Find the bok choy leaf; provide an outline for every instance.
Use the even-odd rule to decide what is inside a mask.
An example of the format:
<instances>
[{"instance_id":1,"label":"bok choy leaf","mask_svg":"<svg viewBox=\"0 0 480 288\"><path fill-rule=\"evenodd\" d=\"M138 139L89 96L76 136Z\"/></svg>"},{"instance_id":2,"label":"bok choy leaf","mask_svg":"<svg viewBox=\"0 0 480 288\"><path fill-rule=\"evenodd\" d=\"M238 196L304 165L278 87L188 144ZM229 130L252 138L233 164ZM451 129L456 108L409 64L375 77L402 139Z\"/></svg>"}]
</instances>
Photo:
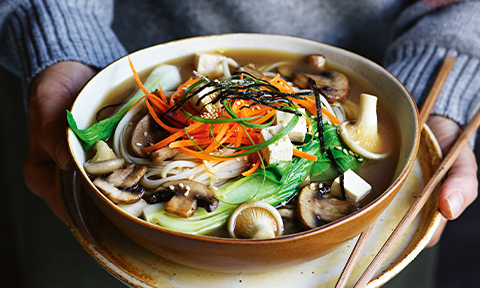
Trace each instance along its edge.
<instances>
[{"instance_id":1,"label":"bok choy leaf","mask_svg":"<svg viewBox=\"0 0 480 288\"><path fill-rule=\"evenodd\" d=\"M139 89L129 101L113 116L96 123L85 129L78 129L76 122L71 112L67 110L67 120L70 127L81 141L85 149L89 150L97 141L108 139L120 121L130 109L140 98L144 96L144 93ZM154 69L148 77L144 85L149 92L155 89L160 85L164 91L175 89L179 85L181 84L181 78L180 73L176 67L172 65L163 65Z\"/></svg>"}]
</instances>

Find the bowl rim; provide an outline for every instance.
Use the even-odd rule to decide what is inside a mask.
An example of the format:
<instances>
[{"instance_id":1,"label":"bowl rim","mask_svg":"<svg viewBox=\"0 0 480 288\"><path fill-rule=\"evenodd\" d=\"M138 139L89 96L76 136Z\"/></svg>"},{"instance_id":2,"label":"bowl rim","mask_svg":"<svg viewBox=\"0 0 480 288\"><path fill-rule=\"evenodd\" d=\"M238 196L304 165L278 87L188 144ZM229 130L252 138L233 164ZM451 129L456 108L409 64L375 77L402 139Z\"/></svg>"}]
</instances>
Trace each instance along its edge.
<instances>
[{"instance_id":1,"label":"bowl rim","mask_svg":"<svg viewBox=\"0 0 480 288\"><path fill-rule=\"evenodd\" d=\"M138 225L174 236L182 237L191 240L205 241L225 244L242 245L253 245L289 242L300 238L316 236L318 234L325 233L370 212L377 205L401 187L412 167L418 151L420 143L419 113L415 102L411 94L401 82L391 73L383 67L372 60L350 51L317 41L296 36L273 34L249 33L228 33L226 34L220 34L199 36L179 39L146 47L136 50L121 57L110 63L99 71L91 78L87 81L79 92L72 105L70 110L72 110L86 86L105 70L128 57L139 54L146 50L180 44L186 42L211 38L246 37L254 37L291 38L300 41L311 42L314 44L338 51L351 57L356 58L380 70L395 83L405 94L409 104L413 109L415 138L413 148L408 154L406 164L391 185L376 198L360 209L339 219L319 227L292 234L284 235L269 239L248 239L226 238L214 236L198 235L177 231L162 227L133 216L121 209L98 190L90 179L83 172L74 155L71 142L69 137L76 137L72 130L68 126L66 130L69 154L74 164L76 170L84 181L95 194L106 204L117 213ZM283 50L281 48L272 50Z\"/></svg>"}]
</instances>

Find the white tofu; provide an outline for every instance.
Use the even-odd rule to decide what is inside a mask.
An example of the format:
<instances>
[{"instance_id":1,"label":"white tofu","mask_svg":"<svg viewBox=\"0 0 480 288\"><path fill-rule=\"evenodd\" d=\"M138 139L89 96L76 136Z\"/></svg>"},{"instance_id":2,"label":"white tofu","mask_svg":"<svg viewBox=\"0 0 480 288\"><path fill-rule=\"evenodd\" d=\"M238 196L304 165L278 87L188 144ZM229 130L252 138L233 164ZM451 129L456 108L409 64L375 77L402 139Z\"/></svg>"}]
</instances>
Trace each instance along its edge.
<instances>
[{"instance_id":1,"label":"white tofu","mask_svg":"<svg viewBox=\"0 0 480 288\"><path fill-rule=\"evenodd\" d=\"M203 98L197 106L196 104L200 98L214 90L215 88L211 87L207 87L200 92L193 96L189 101L192 106L199 112L203 109L202 108L211 114L213 114L216 112L220 111L221 107L221 102L217 102L214 106L213 104L208 104L211 102L215 99L217 95L215 94L211 94Z\"/></svg>"},{"instance_id":2,"label":"white tofu","mask_svg":"<svg viewBox=\"0 0 480 288\"><path fill-rule=\"evenodd\" d=\"M222 64L226 57L222 55L209 54L205 53L195 53L195 63L196 71L201 74L210 78L211 79L217 78L223 75L223 68Z\"/></svg>"},{"instance_id":3,"label":"white tofu","mask_svg":"<svg viewBox=\"0 0 480 288\"><path fill-rule=\"evenodd\" d=\"M350 169L344 173L344 186L345 192L347 199L354 200L352 201L358 202L362 199L369 193L371 192L371 186L363 179L357 174ZM332 184L330 193L336 197L342 197L341 189L340 184L340 177L337 177Z\"/></svg>"},{"instance_id":4,"label":"white tofu","mask_svg":"<svg viewBox=\"0 0 480 288\"><path fill-rule=\"evenodd\" d=\"M281 161L291 161L293 154L293 146L288 136L286 136L271 144L265 148L261 150L267 164L277 163ZM279 125L269 127L261 130L259 138L261 144L271 139L284 129L283 125L279 124Z\"/></svg>"},{"instance_id":5,"label":"white tofu","mask_svg":"<svg viewBox=\"0 0 480 288\"><path fill-rule=\"evenodd\" d=\"M303 142L306 134L307 132L307 124L305 116L301 116L298 121L294 128L289 132L288 137L289 137L291 141L298 142ZM294 115L290 113L279 111L278 110L276 114L277 118L277 123L282 125L285 126L290 122ZM301 108L297 109L303 113L305 113L305 109Z\"/></svg>"}]
</instances>

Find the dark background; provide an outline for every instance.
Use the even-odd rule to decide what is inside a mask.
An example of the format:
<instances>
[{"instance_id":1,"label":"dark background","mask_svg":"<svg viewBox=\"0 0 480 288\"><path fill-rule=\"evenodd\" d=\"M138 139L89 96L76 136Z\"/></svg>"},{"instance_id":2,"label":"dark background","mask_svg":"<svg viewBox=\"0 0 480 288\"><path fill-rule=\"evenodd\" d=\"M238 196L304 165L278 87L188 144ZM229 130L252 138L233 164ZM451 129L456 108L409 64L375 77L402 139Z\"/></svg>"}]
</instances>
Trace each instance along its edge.
<instances>
[{"instance_id":1,"label":"dark background","mask_svg":"<svg viewBox=\"0 0 480 288\"><path fill-rule=\"evenodd\" d=\"M55 218L41 199L29 192L23 181L22 165L27 147L26 125L24 108L20 81L0 68L0 97L1 101L0 140L0 158L3 163L0 166L1 183L0 190L0 252L0 279L2 287L70 287L74 283L81 284L85 287L125 287L105 272L81 247L65 225ZM438 260L435 287L445 288L464 287L477 287L480 279L480 228L480 203L476 200L458 220L453 221L448 225L438 246ZM477 140L476 161L480 163L480 140ZM82 273L78 273L78 266L82 266Z\"/></svg>"}]
</instances>

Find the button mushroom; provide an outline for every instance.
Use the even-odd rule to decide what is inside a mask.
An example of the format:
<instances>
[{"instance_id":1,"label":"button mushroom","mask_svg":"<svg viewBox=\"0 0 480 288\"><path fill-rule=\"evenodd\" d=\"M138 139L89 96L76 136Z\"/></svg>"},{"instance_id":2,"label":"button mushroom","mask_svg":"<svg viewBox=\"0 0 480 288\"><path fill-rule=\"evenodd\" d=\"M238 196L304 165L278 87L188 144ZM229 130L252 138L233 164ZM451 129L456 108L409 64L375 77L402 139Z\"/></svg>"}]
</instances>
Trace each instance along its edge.
<instances>
[{"instance_id":1,"label":"button mushroom","mask_svg":"<svg viewBox=\"0 0 480 288\"><path fill-rule=\"evenodd\" d=\"M324 70L325 69L326 57L320 54L312 54L305 57L305 61L307 64L308 69L314 73L318 73Z\"/></svg>"},{"instance_id":2,"label":"button mushroom","mask_svg":"<svg viewBox=\"0 0 480 288\"><path fill-rule=\"evenodd\" d=\"M144 189L142 188L135 187L146 172L146 166L133 164L131 164L115 171L106 178L98 177L93 182L107 198L109 198L113 203L120 204L125 204L134 203L141 199L144 193Z\"/></svg>"},{"instance_id":3,"label":"button mushroom","mask_svg":"<svg viewBox=\"0 0 480 288\"><path fill-rule=\"evenodd\" d=\"M131 140L131 147L132 153L138 157L147 157L146 153L142 151L142 149L160 141L169 136L169 132L164 129L156 123L154 119L148 113L138 121L133 132Z\"/></svg>"},{"instance_id":4,"label":"button mushroom","mask_svg":"<svg viewBox=\"0 0 480 288\"><path fill-rule=\"evenodd\" d=\"M249 201L238 206L230 216L228 224L228 230L231 237L238 238L264 239L277 237L282 235L284 228L281 216L277 209L267 203L259 201Z\"/></svg>"},{"instance_id":5,"label":"button mushroom","mask_svg":"<svg viewBox=\"0 0 480 288\"><path fill-rule=\"evenodd\" d=\"M165 160L170 159L174 157L178 154L178 150L167 147L163 147L161 148L156 150L152 152L149 156L150 159L154 164L161 165Z\"/></svg>"},{"instance_id":6,"label":"button mushroom","mask_svg":"<svg viewBox=\"0 0 480 288\"><path fill-rule=\"evenodd\" d=\"M86 172L93 175L97 175L108 174L120 168L124 163L124 159L118 158L110 147L104 141L100 140L95 145L96 153L94 157L88 161L84 163L84 168Z\"/></svg>"},{"instance_id":7,"label":"button mushroom","mask_svg":"<svg viewBox=\"0 0 480 288\"><path fill-rule=\"evenodd\" d=\"M380 159L388 155L389 146L387 148L385 141L382 140L378 131L376 106L377 102L377 97L363 93L362 92L359 103L360 109L357 121L353 122L344 122L340 127L340 136L345 143L351 150L367 159Z\"/></svg>"},{"instance_id":8,"label":"button mushroom","mask_svg":"<svg viewBox=\"0 0 480 288\"><path fill-rule=\"evenodd\" d=\"M208 212L212 212L217 208L219 203L214 194L213 191L203 184L199 182L191 180L175 180L171 181L167 181L158 187L154 194L147 198L147 202L152 203L163 202L167 201L164 206L166 212L185 218L192 216L198 207L202 207Z\"/></svg>"},{"instance_id":9,"label":"button mushroom","mask_svg":"<svg viewBox=\"0 0 480 288\"><path fill-rule=\"evenodd\" d=\"M292 82L299 87L304 89L307 88L311 88L311 86L309 78L312 78L316 83L318 89L324 93L326 98L328 102L332 103L336 102L340 102L346 98L348 94L349 89L349 85L348 78L342 73L335 71L324 70L319 72L316 74L301 73L295 72L292 75Z\"/></svg>"},{"instance_id":10,"label":"button mushroom","mask_svg":"<svg viewBox=\"0 0 480 288\"><path fill-rule=\"evenodd\" d=\"M347 200L340 200L333 198L325 198L321 195L328 192L330 188L326 185L321 183L312 183L303 188L299 196L297 208L300 220L305 227L312 229L320 226L328 222L334 221L355 211L358 209L358 204L352 202Z\"/></svg>"}]
</instances>

